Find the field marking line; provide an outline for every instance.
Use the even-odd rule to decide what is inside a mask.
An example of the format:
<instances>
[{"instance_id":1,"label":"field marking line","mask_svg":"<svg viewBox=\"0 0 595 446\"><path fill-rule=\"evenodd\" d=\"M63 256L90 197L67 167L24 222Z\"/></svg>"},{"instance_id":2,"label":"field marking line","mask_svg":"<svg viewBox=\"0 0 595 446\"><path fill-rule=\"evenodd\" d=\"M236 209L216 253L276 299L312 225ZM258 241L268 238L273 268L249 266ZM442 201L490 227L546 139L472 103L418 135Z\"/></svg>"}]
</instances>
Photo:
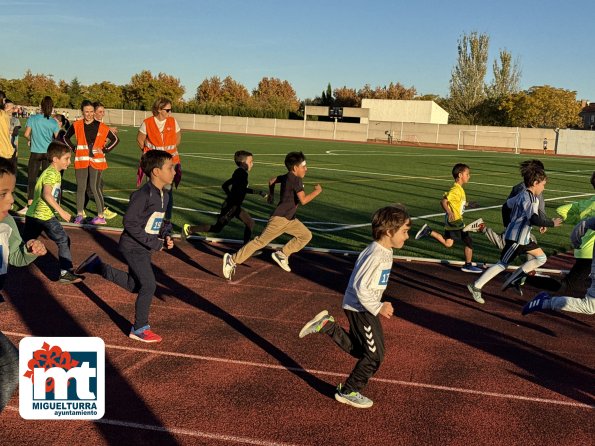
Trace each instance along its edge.
<instances>
[{"instance_id":1,"label":"field marking line","mask_svg":"<svg viewBox=\"0 0 595 446\"><path fill-rule=\"evenodd\" d=\"M211 362L286 371L344 378L348 377L348 374L314 369L307 369L299 367L291 367L275 364L270 364L258 362L183 353L161 350L155 350L144 348L105 344L106 349L152 354L157 356L172 357ZM492 397L507 399L566 406L585 409L595 409L595 405L570 401L558 400L546 398L526 396L506 393L491 392L472 389L417 382L397 380L385 378L372 377L370 380L398 386L415 387L427 389ZM5 331L4 333L13 336L25 337L30 335Z\"/></svg>"},{"instance_id":2,"label":"field marking line","mask_svg":"<svg viewBox=\"0 0 595 446\"><path fill-rule=\"evenodd\" d=\"M80 420L78 421L110 425L128 428L173 434L185 436L209 439L220 441L261 446L300 446L297 444L291 443L262 440L252 438L221 434L214 433L185 428L173 427L166 427L134 422L103 418L96 420ZM18 412L19 408L12 406L7 406L4 408Z\"/></svg>"}]
</instances>

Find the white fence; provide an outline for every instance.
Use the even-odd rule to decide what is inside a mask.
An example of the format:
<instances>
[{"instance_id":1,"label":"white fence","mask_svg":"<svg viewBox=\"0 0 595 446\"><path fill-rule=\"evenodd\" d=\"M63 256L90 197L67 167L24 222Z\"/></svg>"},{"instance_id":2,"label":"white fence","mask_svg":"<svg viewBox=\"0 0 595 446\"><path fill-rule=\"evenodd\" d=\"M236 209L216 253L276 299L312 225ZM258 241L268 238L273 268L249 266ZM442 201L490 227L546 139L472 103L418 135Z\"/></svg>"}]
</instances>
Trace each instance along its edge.
<instances>
[{"instance_id":1,"label":"white fence","mask_svg":"<svg viewBox=\"0 0 595 446\"><path fill-rule=\"evenodd\" d=\"M186 130L308 138L365 142L370 140L388 141L388 132L393 134L393 143L397 142L424 145L448 146L457 147L460 133L482 135L473 139L474 145L466 145L466 149L498 148L514 150L514 144L518 144L519 150L542 150L544 137L548 139L548 150L567 155L595 156L595 131L579 130L562 130L557 133L552 129L520 128L417 123L372 121L366 124L305 120L292 120L223 116L216 116L175 113L175 117L182 129ZM142 111L115 109L106 109L105 122L114 125L139 126L145 118L151 116L151 111ZM503 136L518 132L518 139L511 147L512 138ZM61 110L60 112L68 111L71 118L81 114L78 110Z\"/></svg>"}]
</instances>

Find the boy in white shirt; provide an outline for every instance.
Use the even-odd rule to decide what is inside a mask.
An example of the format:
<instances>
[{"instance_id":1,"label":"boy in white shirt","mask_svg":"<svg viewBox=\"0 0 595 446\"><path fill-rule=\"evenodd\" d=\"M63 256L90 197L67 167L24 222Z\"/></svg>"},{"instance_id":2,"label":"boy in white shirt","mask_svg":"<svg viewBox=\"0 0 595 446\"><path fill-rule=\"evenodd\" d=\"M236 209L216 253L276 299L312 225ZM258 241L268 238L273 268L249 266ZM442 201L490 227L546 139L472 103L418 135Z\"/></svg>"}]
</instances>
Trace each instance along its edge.
<instances>
[{"instance_id":1,"label":"boy in white shirt","mask_svg":"<svg viewBox=\"0 0 595 446\"><path fill-rule=\"evenodd\" d=\"M318 314L303 327L299 334L300 339L309 334L321 332L331 337L336 344L346 352L359 360L345 383L338 385L335 395L337 401L359 408L370 408L374 402L360 393L379 368L384 358L384 337L379 315L389 318L394 314L391 302L381 302L382 295L388 284L393 262L393 248L400 249L409 237L408 233L411 223L409 215L403 207L396 205L382 208L376 211L372 218L372 232L374 241L361 252L357 260L344 296L342 305L350 325L349 333L336 323L333 317L325 310Z\"/></svg>"}]
</instances>

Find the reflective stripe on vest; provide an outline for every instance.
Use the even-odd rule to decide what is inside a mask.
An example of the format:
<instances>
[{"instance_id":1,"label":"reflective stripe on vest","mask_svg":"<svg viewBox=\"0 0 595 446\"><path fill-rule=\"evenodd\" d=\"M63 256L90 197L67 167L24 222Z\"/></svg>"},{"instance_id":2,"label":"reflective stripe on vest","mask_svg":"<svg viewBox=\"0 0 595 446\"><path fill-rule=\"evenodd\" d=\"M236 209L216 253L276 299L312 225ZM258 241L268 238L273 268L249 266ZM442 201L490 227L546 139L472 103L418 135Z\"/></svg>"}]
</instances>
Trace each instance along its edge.
<instances>
[{"instance_id":1,"label":"reflective stripe on vest","mask_svg":"<svg viewBox=\"0 0 595 446\"><path fill-rule=\"evenodd\" d=\"M75 169L82 169L87 168L90 166L97 170L104 170L108 167L103 150L108 135L109 129L105 124L100 123L92 152L92 154L89 153L89 148L86 140L86 136L84 130L84 121L83 119L73 122L77 144L74 161Z\"/></svg>"},{"instance_id":2,"label":"reflective stripe on vest","mask_svg":"<svg viewBox=\"0 0 595 446\"><path fill-rule=\"evenodd\" d=\"M172 161L175 165L180 163L179 153L176 148L177 139L176 128L176 120L172 117L167 117L163 133L160 132L155 121L155 117L150 117L144 120L147 133L146 136L143 152L146 152L150 150L164 150L172 155Z\"/></svg>"}]
</instances>

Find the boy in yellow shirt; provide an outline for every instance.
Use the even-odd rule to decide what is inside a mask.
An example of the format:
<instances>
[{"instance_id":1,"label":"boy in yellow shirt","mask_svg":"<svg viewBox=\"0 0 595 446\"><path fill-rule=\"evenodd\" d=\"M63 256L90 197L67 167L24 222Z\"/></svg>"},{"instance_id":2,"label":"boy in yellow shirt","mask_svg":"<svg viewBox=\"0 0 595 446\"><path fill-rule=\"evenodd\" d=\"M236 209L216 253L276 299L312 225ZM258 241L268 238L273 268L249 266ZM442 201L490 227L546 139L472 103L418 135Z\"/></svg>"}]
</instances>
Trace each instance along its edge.
<instances>
[{"instance_id":1,"label":"boy in yellow shirt","mask_svg":"<svg viewBox=\"0 0 595 446\"><path fill-rule=\"evenodd\" d=\"M440 203L445 212L445 228L444 235L432 230L427 223L423 225L416 235L415 239L418 240L427 236L430 236L438 241L447 248L451 248L454 244L454 238L461 239L465 246L464 249L465 263L461 270L465 272L479 274L484 271L480 268L471 264L473 250L471 237L468 232L464 230L466 227L463 221L463 212L468 205L463 185L469 182L471 177L469 165L458 163L452 168L452 174L455 181L453 185L449 191L445 193Z\"/></svg>"}]
</instances>

